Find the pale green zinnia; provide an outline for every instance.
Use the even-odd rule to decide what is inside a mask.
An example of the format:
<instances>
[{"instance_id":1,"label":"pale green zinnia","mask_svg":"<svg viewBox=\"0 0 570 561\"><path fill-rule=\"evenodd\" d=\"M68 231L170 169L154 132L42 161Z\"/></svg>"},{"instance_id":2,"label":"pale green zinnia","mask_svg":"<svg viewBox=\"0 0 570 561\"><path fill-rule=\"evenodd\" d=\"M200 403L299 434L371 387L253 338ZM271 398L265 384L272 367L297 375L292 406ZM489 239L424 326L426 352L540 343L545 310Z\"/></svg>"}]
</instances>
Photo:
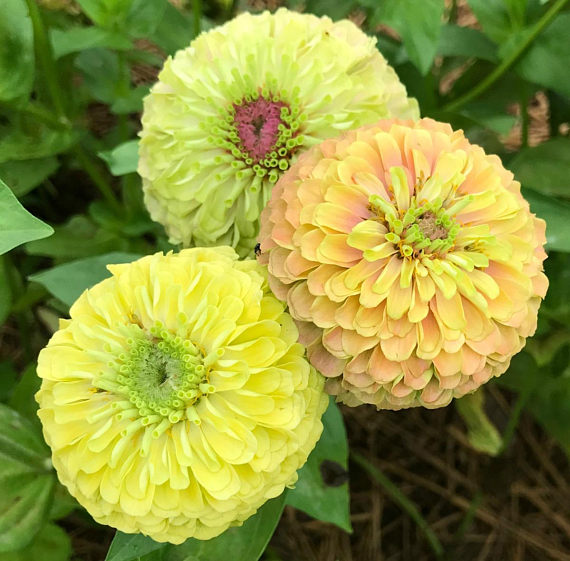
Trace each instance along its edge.
<instances>
[{"instance_id":1,"label":"pale green zinnia","mask_svg":"<svg viewBox=\"0 0 570 561\"><path fill-rule=\"evenodd\" d=\"M187 246L227 244L234 246L242 256L251 254L259 229L259 216L277 180L303 150L341 132L386 117L419 118L416 100L408 97L396 74L375 46L376 39L367 36L348 20L334 22L328 19L281 9L275 13L243 14L222 26L202 34L188 47L167 60L157 83L146 100L142 123L139 172L142 176L146 203L153 219L164 224L172 242Z\"/></svg>"}]
</instances>

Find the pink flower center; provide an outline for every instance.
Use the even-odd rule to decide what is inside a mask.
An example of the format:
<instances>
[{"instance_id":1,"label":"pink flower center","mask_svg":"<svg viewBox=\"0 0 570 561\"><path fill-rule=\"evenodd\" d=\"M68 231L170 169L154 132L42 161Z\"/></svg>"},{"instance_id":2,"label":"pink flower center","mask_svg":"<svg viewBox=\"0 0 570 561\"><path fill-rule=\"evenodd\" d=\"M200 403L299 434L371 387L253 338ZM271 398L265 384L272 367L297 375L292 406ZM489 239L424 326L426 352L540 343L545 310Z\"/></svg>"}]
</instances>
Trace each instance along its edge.
<instances>
[{"instance_id":1,"label":"pink flower center","mask_svg":"<svg viewBox=\"0 0 570 561\"><path fill-rule=\"evenodd\" d=\"M258 99L241 105L234 104L234 122L243 147L256 162L264 158L275 146L279 137L279 126L282 122L281 117L281 109L286 103L269 101L260 96Z\"/></svg>"}]
</instances>

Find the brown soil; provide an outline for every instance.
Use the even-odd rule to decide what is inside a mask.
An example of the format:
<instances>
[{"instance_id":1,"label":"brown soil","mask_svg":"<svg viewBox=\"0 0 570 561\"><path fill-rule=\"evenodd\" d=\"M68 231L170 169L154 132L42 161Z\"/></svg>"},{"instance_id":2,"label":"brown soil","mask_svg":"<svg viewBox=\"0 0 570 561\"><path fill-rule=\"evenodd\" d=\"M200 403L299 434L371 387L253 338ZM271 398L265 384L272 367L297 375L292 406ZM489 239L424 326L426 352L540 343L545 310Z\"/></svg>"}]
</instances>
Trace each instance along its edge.
<instances>
[{"instance_id":1,"label":"brown soil","mask_svg":"<svg viewBox=\"0 0 570 561\"><path fill-rule=\"evenodd\" d=\"M377 412L371 405L353 409L343 408L351 449L364 456L390 478L406 496L414 502L445 548L444 561L570 561L570 491L568 458L527 415L523 415L516 437L502 457L493 458L474 452L467 442L463 422L452 406L434 411L419 409L396 412ZM350 472L352 536L332 525L315 521L288 506L270 546L279 561L429 561L436 558L416 524L358 465L351 463ZM491 391L491 415L500 427L509 416L508 395L493 387Z\"/></svg>"}]
</instances>

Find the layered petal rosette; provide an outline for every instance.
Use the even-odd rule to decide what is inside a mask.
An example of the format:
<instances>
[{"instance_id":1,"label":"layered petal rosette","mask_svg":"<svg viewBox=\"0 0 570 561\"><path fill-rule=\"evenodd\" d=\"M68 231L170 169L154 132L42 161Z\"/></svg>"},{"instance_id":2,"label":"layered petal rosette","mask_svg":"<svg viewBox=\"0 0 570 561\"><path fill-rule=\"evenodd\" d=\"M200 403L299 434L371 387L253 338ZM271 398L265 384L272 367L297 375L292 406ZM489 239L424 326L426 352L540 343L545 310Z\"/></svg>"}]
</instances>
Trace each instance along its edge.
<instances>
[{"instance_id":1,"label":"layered petal rosette","mask_svg":"<svg viewBox=\"0 0 570 561\"><path fill-rule=\"evenodd\" d=\"M263 269L252 260L239 263L231 247L189 250L176 254L156 254L125 265L109 266L113 276L83 293L39 357L38 372L43 381L37 396L39 414L60 480L97 521L128 533L142 532L157 541L182 542L189 537L208 539L247 519L268 499L276 496L297 480L297 469L303 465L322 431L321 417L327 402L323 390L324 380L306 361L295 324L280 302L269 293Z\"/></svg>"},{"instance_id":2,"label":"layered petal rosette","mask_svg":"<svg viewBox=\"0 0 570 561\"><path fill-rule=\"evenodd\" d=\"M531 214L511 173L504 169L498 157L486 155L481 148L468 142L461 131L454 132L448 125L425 118L418 122L388 120L353 131L311 149L281 178L261 219L261 261L268 264L270 285L276 295L288 303L313 365L329 378L326 389L348 405L371 403L380 408L396 409L414 406L438 407L471 391L506 370L512 357L535 331L538 308L549 284L543 272L545 223Z\"/></svg>"},{"instance_id":3,"label":"layered petal rosette","mask_svg":"<svg viewBox=\"0 0 570 561\"><path fill-rule=\"evenodd\" d=\"M222 243L234 246L242 256L252 254L259 228L259 216L270 195L271 189L281 175L304 149L349 129L387 117L415 118L419 116L416 101L407 97L405 88L375 46L376 40L367 36L348 20L334 23L328 18L280 9L275 13L243 14L222 26L202 34L188 47L167 60L156 84L145 101L141 132L139 173L142 177L146 204L153 219L164 225L173 243L209 246Z\"/></svg>"}]
</instances>

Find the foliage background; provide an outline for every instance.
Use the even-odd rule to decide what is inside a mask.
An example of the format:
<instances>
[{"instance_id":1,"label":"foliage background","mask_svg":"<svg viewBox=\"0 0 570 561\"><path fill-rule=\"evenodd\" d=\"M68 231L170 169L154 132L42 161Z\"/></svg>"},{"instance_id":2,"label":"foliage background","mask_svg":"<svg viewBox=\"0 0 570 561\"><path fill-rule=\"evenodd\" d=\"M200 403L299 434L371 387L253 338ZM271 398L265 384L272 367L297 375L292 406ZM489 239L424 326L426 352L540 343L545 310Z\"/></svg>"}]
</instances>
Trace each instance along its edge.
<instances>
[{"instance_id":1,"label":"foliage background","mask_svg":"<svg viewBox=\"0 0 570 561\"><path fill-rule=\"evenodd\" d=\"M171 248L160 226L151 222L144 208L136 170L137 137L142 101L166 56L187 45L198 32L224 21L240 10L276 9L278 0L241 2L195 0L186 3L150 0L3 0L0 21L0 440L0 560L219 561L231 554L241 561L259 559L285 507L285 513L263 558L267 561L401 560L416 559L570 560L570 487L567 479L570 448L570 143L570 37L570 11L567 0L418 0L290 1L289 7L335 18L349 17L377 39L379 47L421 105L423 115L449 122L489 152L498 153L520 181L533 211L547 220L549 292L540 313L538 332L503 377L488 387L485 404L471 398L439 411L376 412L369 407L341 411L332 403L326 415L326 432L302 473L297 489L269 503L243 526L207 543L189 541L180 548L164 547L140 536L125 536L95 524L56 481L36 416L33 396L39 385L34 366L39 351L82 290L106 276L105 264ZM350 435L350 497L347 479L348 454L343 415Z\"/></svg>"}]
</instances>

